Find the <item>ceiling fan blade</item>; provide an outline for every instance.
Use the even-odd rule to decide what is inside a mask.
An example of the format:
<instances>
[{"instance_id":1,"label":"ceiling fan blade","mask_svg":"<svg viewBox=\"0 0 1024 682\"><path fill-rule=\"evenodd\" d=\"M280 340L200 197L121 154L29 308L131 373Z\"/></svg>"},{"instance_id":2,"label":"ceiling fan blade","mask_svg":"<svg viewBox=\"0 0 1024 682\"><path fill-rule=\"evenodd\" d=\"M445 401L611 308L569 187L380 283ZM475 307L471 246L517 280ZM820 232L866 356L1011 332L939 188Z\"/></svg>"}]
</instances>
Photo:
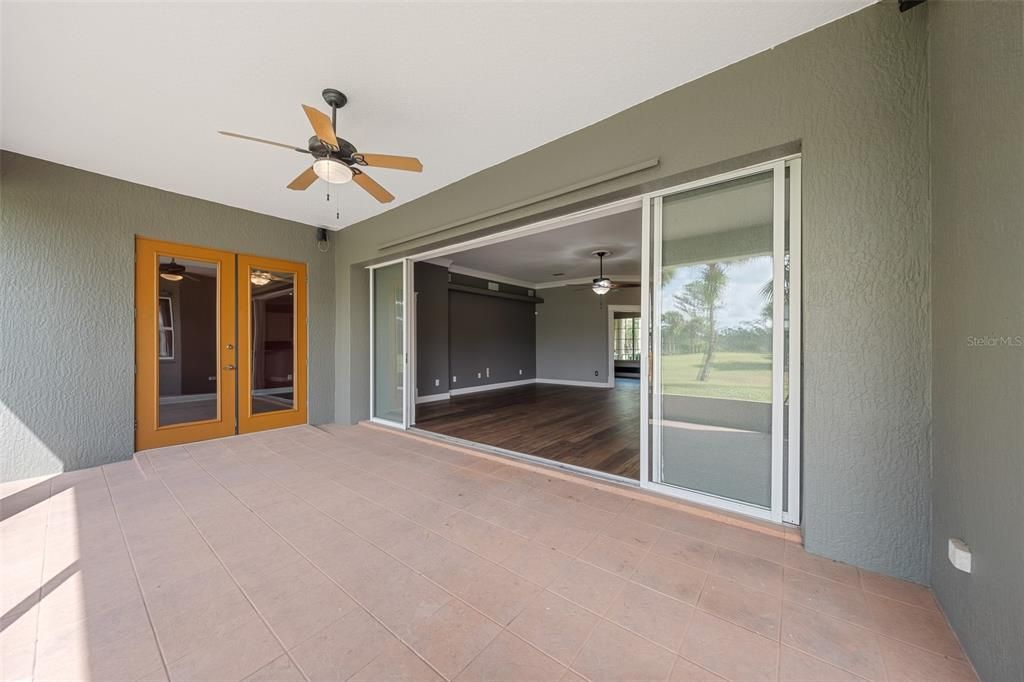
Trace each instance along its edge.
<instances>
[{"instance_id":1,"label":"ceiling fan blade","mask_svg":"<svg viewBox=\"0 0 1024 682\"><path fill-rule=\"evenodd\" d=\"M312 166L304 171L291 182L287 186L288 189L297 190L305 190L317 180L317 176Z\"/></svg>"},{"instance_id":2,"label":"ceiling fan blade","mask_svg":"<svg viewBox=\"0 0 1024 682\"><path fill-rule=\"evenodd\" d=\"M378 183L363 172L359 172L353 175L353 181L361 187L381 203L390 203L395 197Z\"/></svg>"},{"instance_id":3,"label":"ceiling fan blade","mask_svg":"<svg viewBox=\"0 0 1024 682\"><path fill-rule=\"evenodd\" d=\"M378 154L372 154L360 153L359 155L369 166L383 168L395 169L416 172L420 172L424 169L422 163L417 159L412 157Z\"/></svg>"},{"instance_id":4,"label":"ceiling fan blade","mask_svg":"<svg viewBox=\"0 0 1024 682\"><path fill-rule=\"evenodd\" d=\"M316 136L319 140L333 149L337 151L340 147L332 125L331 118L322 112L312 107L303 104L302 106L314 130Z\"/></svg>"},{"instance_id":5,"label":"ceiling fan blade","mask_svg":"<svg viewBox=\"0 0 1024 682\"><path fill-rule=\"evenodd\" d=\"M631 288L640 287L642 283L636 282L618 282L611 284L612 288Z\"/></svg>"},{"instance_id":6,"label":"ceiling fan blade","mask_svg":"<svg viewBox=\"0 0 1024 682\"><path fill-rule=\"evenodd\" d=\"M223 135L237 138L290 149L304 153L309 153L308 149L303 149L295 146L254 137L226 131L218 131L218 133Z\"/></svg>"}]
</instances>

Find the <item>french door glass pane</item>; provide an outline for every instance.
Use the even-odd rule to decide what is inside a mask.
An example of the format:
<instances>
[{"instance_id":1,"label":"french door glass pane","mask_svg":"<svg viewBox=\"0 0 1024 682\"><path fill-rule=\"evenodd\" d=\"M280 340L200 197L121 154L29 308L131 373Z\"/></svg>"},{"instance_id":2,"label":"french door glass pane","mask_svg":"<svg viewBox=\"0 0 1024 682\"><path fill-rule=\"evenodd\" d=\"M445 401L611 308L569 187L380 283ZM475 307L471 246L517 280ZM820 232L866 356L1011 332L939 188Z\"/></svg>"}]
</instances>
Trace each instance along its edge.
<instances>
[{"instance_id":1,"label":"french door glass pane","mask_svg":"<svg viewBox=\"0 0 1024 682\"><path fill-rule=\"evenodd\" d=\"M217 336L218 264L160 256L157 277L158 302L157 325L159 376L159 402L158 425L165 426L217 419L218 415L218 343Z\"/></svg>"},{"instance_id":2,"label":"french door glass pane","mask_svg":"<svg viewBox=\"0 0 1024 682\"><path fill-rule=\"evenodd\" d=\"M373 417L403 423L403 387L404 357L403 336L404 322L403 299L403 263L372 269L373 285L373 379L374 384Z\"/></svg>"},{"instance_id":3,"label":"french door glass pane","mask_svg":"<svg viewBox=\"0 0 1024 682\"><path fill-rule=\"evenodd\" d=\"M660 316L655 332L660 335L660 372L655 379L661 419L655 426L661 450L659 482L769 509L771 502L772 420L773 175L769 172L662 198L660 263L655 263L655 288Z\"/></svg>"},{"instance_id":4,"label":"french door glass pane","mask_svg":"<svg viewBox=\"0 0 1024 682\"><path fill-rule=\"evenodd\" d=\"M255 414L294 409L295 341L295 274L288 272L274 272L257 268L250 268L249 281L252 308L251 313L251 413Z\"/></svg>"}]
</instances>

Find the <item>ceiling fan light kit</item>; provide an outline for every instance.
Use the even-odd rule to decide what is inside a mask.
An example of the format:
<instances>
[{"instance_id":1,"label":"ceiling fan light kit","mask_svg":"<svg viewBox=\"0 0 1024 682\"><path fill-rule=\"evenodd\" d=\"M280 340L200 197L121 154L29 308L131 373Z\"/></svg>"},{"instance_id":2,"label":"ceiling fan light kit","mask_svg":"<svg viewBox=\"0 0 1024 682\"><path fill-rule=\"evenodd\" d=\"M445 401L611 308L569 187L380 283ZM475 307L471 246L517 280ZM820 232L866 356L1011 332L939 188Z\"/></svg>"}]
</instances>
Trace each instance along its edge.
<instances>
[{"instance_id":1,"label":"ceiling fan light kit","mask_svg":"<svg viewBox=\"0 0 1024 682\"><path fill-rule=\"evenodd\" d=\"M605 295L612 289L613 285L612 281L608 278L604 277L603 272L603 258L611 254L609 251L599 250L592 253L599 258L599 277L594 279L592 285L592 290L598 295Z\"/></svg>"},{"instance_id":2,"label":"ceiling fan light kit","mask_svg":"<svg viewBox=\"0 0 1024 682\"><path fill-rule=\"evenodd\" d=\"M353 173L351 169L343 163L333 158L324 158L316 160L313 164L313 169L316 175L321 179L331 184L343 184L351 181L353 177Z\"/></svg>"},{"instance_id":3,"label":"ceiling fan light kit","mask_svg":"<svg viewBox=\"0 0 1024 682\"><path fill-rule=\"evenodd\" d=\"M310 137L305 148L225 131L218 131L224 135L285 148L313 156L314 163L288 184L286 188L299 191L306 190L319 178L330 184L342 184L352 181L381 203L392 202L395 197L366 173L362 167L384 168L415 172L422 172L422 163L414 157L362 153L350 142L337 136L337 110L347 105L348 99L341 91L331 88L322 90L323 99L331 109L331 116L307 105L301 105L315 134Z\"/></svg>"}]
</instances>

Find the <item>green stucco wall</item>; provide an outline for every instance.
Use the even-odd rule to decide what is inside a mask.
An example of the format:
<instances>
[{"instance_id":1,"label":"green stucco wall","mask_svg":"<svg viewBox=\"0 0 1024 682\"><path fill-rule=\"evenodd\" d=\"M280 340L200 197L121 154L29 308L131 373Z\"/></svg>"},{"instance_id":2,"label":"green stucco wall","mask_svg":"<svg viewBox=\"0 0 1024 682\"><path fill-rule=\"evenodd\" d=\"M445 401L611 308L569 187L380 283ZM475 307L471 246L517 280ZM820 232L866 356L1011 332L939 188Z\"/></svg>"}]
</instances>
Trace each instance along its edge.
<instances>
[{"instance_id":1,"label":"green stucco wall","mask_svg":"<svg viewBox=\"0 0 1024 682\"><path fill-rule=\"evenodd\" d=\"M1024 680L1024 344L1024 2L929 2L930 105L933 248L932 263L934 377L933 382L933 532L932 583L946 613L983 680ZM963 539L972 550L973 566L969 575L954 569L946 557L950 537Z\"/></svg>"},{"instance_id":2,"label":"green stucco wall","mask_svg":"<svg viewBox=\"0 0 1024 682\"><path fill-rule=\"evenodd\" d=\"M312 227L150 188L3 151L0 157L0 442L2 449L0 480L10 480L98 465L131 457L133 449L134 389L134 235L306 262L309 276L309 363L310 422L321 423L333 420L334 253L318 253Z\"/></svg>"},{"instance_id":3,"label":"green stucco wall","mask_svg":"<svg viewBox=\"0 0 1024 682\"><path fill-rule=\"evenodd\" d=\"M449 239L552 210L561 210L608 193L633 193L667 178L695 178L769 157L780 149L799 149L803 156L804 263L804 531L808 550L921 582L928 578L930 460L929 455L930 376L929 249L926 11L900 13L889 3L871 7L691 83L343 231L337 251L337 420L347 423L367 416L368 375L366 262L422 250L429 238L395 249L380 249L384 243L551 191L656 156L658 167L435 236Z\"/></svg>"}]
</instances>

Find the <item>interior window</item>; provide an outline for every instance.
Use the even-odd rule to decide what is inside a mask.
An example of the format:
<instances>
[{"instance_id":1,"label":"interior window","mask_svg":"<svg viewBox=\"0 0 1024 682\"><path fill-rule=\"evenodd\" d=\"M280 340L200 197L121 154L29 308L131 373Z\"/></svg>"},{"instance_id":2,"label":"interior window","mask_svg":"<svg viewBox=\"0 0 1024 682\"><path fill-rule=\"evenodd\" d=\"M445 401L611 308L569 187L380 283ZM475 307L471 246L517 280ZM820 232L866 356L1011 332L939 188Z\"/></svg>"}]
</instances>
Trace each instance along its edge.
<instances>
[{"instance_id":1,"label":"interior window","mask_svg":"<svg viewBox=\"0 0 1024 682\"><path fill-rule=\"evenodd\" d=\"M174 360L174 336L173 319L171 303L171 297L159 297L158 320L159 356L160 360Z\"/></svg>"},{"instance_id":2,"label":"interior window","mask_svg":"<svg viewBox=\"0 0 1024 682\"><path fill-rule=\"evenodd\" d=\"M640 359L640 350L638 341L640 334L640 318L638 314L632 313L626 313L621 318L617 315L614 321L614 359L622 361L636 361Z\"/></svg>"}]
</instances>

